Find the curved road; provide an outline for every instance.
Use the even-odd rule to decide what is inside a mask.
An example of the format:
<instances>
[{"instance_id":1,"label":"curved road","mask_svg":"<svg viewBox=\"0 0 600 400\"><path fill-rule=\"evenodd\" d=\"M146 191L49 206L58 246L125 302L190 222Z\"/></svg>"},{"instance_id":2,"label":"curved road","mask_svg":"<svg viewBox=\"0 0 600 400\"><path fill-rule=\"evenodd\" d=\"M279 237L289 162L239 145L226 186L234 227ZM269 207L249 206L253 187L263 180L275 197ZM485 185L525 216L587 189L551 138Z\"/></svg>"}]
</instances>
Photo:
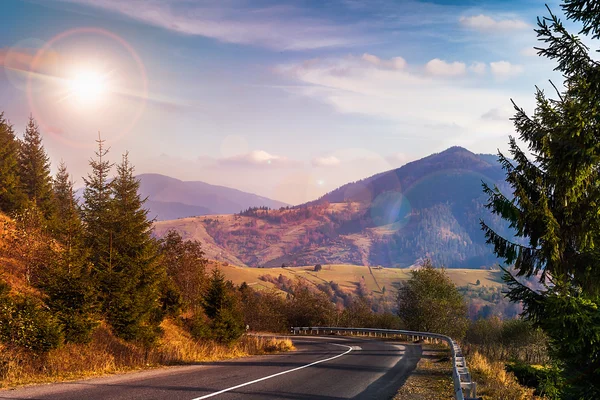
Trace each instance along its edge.
<instances>
[{"instance_id":1,"label":"curved road","mask_svg":"<svg viewBox=\"0 0 600 400\"><path fill-rule=\"evenodd\" d=\"M252 357L197 365L167 368L58 384L35 386L14 390L0 390L0 399L123 400L145 400L156 399L191 400L214 399L224 400L237 399L319 399L323 400L344 399L391 399L413 370L421 355L420 345L398 343L347 337L293 337L297 351L283 354Z\"/></svg>"}]
</instances>

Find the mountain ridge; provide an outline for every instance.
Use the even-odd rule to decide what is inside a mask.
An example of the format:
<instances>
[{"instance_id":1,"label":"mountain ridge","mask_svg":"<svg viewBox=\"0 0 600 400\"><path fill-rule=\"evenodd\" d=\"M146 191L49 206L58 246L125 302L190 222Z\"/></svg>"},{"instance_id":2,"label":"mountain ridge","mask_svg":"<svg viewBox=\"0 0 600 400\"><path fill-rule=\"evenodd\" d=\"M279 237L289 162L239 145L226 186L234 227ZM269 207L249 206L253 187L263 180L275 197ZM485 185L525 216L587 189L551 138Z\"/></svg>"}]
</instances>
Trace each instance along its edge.
<instances>
[{"instance_id":1,"label":"mountain ridge","mask_svg":"<svg viewBox=\"0 0 600 400\"><path fill-rule=\"evenodd\" d=\"M460 147L453 147L392 170L382 172L358 181L343 185L314 201L283 210L252 209L240 214L192 218L177 221L164 221L155 225L158 236L170 229L177 229L188 239L196 239L209 244L207 254L215 259L228 261L239 260L246 266L301 265L343 263L392 267L410 266L423 257L430 257L437 263L452 267L486 268L497 262L480 229L479 222L482 218L502 232L508 228L485 208L485 197L481 187L482 183L502 185L504 172L491 155L478 155Z\"/></svg>"}]
</instances>

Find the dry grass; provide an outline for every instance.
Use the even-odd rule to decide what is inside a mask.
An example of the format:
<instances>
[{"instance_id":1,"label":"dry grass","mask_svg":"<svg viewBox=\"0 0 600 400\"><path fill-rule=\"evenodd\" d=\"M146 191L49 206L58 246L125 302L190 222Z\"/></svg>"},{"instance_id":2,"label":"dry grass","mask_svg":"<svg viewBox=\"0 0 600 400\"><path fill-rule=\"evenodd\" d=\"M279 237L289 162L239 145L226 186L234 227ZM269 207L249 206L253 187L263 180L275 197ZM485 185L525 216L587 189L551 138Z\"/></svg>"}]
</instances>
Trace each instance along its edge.
<instances>
[{"instance_id":1,"label":"dry grass","mask_svg":"<svg viewBox=\"0 0 600 400\"><path fill-rule=\"evenodd\" d=\"M421 360L418 362L417 367L409 377L394 398L394 400L445 400L454 399L452 375L452 365L449 358L450 354L449 350L446 346L423 345L423 352Z\"/></svg>"},{"instance_id":2,"label":"dry grass","mask_svg":"<svg viewBox=\"0 0 600 400\"><path fill-rule=\"evenodd\" d=\"M314 266L283 268L250 268L214 262L211 265L218 265L220 270L225 274L227 278L237 284L245 282L256 289L265 288L273 288L274 284L258 280L259 276L269 274L277 277L281 274L291 279L300 277L316 284L332 281L338 283L342 288L352 291L356 289L357 282L364 276L365 282L368 289L373 292L378 293L380 287L385 287L389 291L401 282L410 278L410 270L395 268L371 268L372 274L367 266L347 265L336 264L332 265L323 265L321 272L313 273ZM498 287L502 285L500 278L500 271L475 270L471 269L447 269L446 271L451 280L458 286L463 286L469 284L475 284L479 279L481 286Z\"/></svg>"},{"instance_id":3,"label":"dry grass","mask_svg":"<svg viewBox=\"0 0 600 400\"><path fill-rule=\"evenodd\" d=\"M40 356L0 346L0 387L4 388L28 384L62 381L169 365L204 362L293 350L292 340L285 338L245 336L231 346L217 343L196 341L184 330L168 319L161 324L165 334L156 347L147 351L142 347L127 343L115 337L106 326L102 325L96 331L90 344L82 345L69 344Z\"/></svg>"},{"instance_id":4,"label":"dry grass","mask_svg":"<svg viewBox=\"0 0 600 400\"><path fill-rule=\"evenodd\" d=\"M472 375L473 380L477 383L477 395L485 400L497 399L500 400L517 400L534 399L538 398L533 395L534 390L520 385L513 374L506 371L503 362L492 362L480 353L474 352L467 360L467 364Z\"/></svg>"}]
</instances>

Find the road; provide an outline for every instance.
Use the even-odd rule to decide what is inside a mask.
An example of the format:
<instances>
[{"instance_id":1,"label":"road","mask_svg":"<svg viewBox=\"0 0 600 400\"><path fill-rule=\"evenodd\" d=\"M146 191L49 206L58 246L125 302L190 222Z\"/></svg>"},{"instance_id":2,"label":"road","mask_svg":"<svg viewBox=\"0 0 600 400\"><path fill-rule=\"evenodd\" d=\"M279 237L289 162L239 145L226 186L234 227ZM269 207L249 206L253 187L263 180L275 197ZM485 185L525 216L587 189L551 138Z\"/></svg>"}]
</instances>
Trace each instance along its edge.
<instances>
[{"instance_id":1,"label":"road","mask_svg":"<svg viewBox=\"0 0 600 400\"><path fill-rule=\"evenodd\" d=\"M34 386L13 390L0 390L0 399L107 400L159 400L248 399L318 399L322 400L345 399L391 399L413 370L421 355L420 345L378 341L374 339L342 337L294 337L296 352L216 362L199 365L181 366L57 384Z\"/></svg>"}]
</instances>

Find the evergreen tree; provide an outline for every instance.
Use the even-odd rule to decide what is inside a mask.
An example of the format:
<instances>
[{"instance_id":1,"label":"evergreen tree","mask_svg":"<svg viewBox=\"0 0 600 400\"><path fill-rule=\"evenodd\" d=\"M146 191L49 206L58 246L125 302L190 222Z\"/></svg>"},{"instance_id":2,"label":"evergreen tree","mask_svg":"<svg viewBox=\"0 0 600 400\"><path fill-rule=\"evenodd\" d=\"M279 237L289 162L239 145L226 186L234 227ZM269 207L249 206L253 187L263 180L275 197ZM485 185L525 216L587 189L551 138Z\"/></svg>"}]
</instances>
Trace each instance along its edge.
<instances>
[{"instance_id":1,"label":"evergreen tree","mask_svg":"<svg viewBox=\"0 0 600 400\"><path fill-rule=\"evenodd\" d=\"M572 399L600 398L600 271L599 265L600 221L600 133L598 129L598 115L600 108L600 65L580 38L569 33L560 20L549 10L549 17L538 19L537 36L546 46L538 49L539 54L557 62L556 69L565 77L564 90L556 89L556 99L549 98L537 88L536 97L537 106L532 117L515 105L516 114L513 119L521 140L526 143L533 160L510 138L511 160L500 153L500 160L506 172L506 180L512 188L512 196L502 194L498 188L483 187L489 198L488 207L510 223L516 234L517 240L500 236L482 221L482 227L496 254L515 267L517 278L506 271L505 277L511 290L507 294L512 301L523 301L525 315L549 335L552 354L561 364L567 386L562 397ZM567 18L584 25L579 34L587 36L591 44L600 38L600 18L597 3L585 0L567 0L561 5ZM520 283L517 276L537 276L545 286L543 290L535 291Z\"/></svg>"},{"instance_id":2,"label":"evergreen tree","mask_svg":"<svg viewBox=\"0 0 600 400\"><path fill-rule=\"evenodd\" d=\"M205 295L203 299L203 305L206 316L210 319L210 337L222 342L231 342L239 338L244 333L243 320L243 316L240 303L231 282L225 280L225 276L219 269L215 268L212 272L208 283L208 287Z\"/></svg>"},{"instance_id":3,"label":"evergreen tree","mask_svg":"<svg viewBox=\"0 0 600 400\"><path fill-rule=\"evenodd\" d=\"M60 322L66 342L85 343L91 340L91 335L96 325L97 291L91 276L92 266L89 260L89 253L84 245L83 227L80 219L78 207L74 192L73 185L65 164L61 162L53 184L54 206L55 211L51 223L53 236L62 246L54 250L48 267L42 275L40 285L48 296L47 302L49 307Z\"/></svg>"},{"instance_id":4,"label":"evergreen tree","mask_svg":"<svg viewBox=\"0 0 600 400\"><path fill-rule=\"evenodd\" d=\"M12 213L23 208L26 201L26 197L22 190L19 174L18 155L19 144L16 138L12 127L5 118L3 112L0 112L0 212Z\"/></svg>"},{"instance_id":5,"label":"evergreen tree","mask_svg":"<svg viewBox=\"0 0 600 400\"><path fill-rule=\"evenodd\" d=\"M31 201L35 202L44 215L47 220L51 217L53 211L52 186L52 182L49 159L43 147L41 135L38 127L32 116L30 116L20 148L19 155L19 162L20 178L24 191Z\"/></svg>"},{"instance_id":6,"label":"evergreen tree","mask_svg":"<svg viewBox=\"0 0 600 400\"><path fill-rule=\"evenodd\" d=\"M119 336L127 340L136 340L147 344L156 339L162 317L160 298L160 289L165 278L165 269L159 258L158 242L152 236L151 231L153 222L147 218L148 211L143 208L145 199L140 198L138 193L140 182L133 176L134 169L125 153L121 164L117 165L117 174L111 186L112 196L110 203L110 242L108 264L106 270L101 271L101 288L104 298L104 308L108 321Z\"/></svg>"},{"instance_id":7,"label":"evergreen tree","mask_svg":"<svg viewBox=\"0 0 600 400\"><path fill-rule=\"evenodd\" d=\"M97 272L108 270L110 254L112 221L112 217L110 213L111 197L111 182L107 181L112 165L106 158L109 150L104 147L104 142L99 135L97 142L99 149L95 152L96 158L89 161L92 171L84 180L85 186L83 197L84 201L81 209L82 220L85 226L84 244L89 249L90 255L90 260Z\"/></svg>"},{"instance_id":8,"label":"evergreen tree","mask_svg":"<svg viewBox=\"0 0 600 400\"><path fill-rule=\"evenodd\" d=\"M74 241L83 239L82 234L82 227L78 203L75 194L72 181L66 167L65 163L61 161L53 183L53 188L54 208L55 212L51 221L53 236L69 249L75 244Z\"/></svg>"}]
</instances>

